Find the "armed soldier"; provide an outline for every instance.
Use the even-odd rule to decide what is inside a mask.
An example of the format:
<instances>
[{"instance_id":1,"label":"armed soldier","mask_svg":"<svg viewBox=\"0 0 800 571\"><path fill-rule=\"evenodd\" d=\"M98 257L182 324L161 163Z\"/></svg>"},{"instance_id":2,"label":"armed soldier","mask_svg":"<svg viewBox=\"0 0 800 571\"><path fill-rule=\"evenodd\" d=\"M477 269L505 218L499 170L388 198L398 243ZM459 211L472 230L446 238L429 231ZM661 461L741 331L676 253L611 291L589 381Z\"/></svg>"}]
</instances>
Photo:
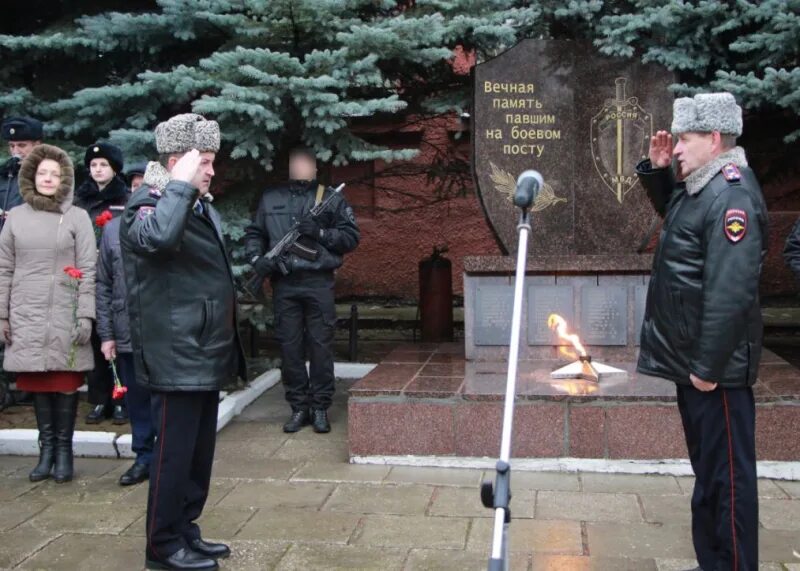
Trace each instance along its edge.
<instances>
[{"instance_id":1,"label":"armed soldier","mask_svg":"<svg viewBox=\"0 0 800 571\"><path fill-rule=\"evenodd\" d=\"M290 154L290 180L288 184L271 188L264 192L253 222L247 229L245 244L247 256L261 280L271 277L276 332L281 348L283 381L287 400L292 410L291 418L282 429L289 434L311 423L317 433L326 433L331 430L327 414L334 392L333 341L336 318L334 298L334 271L342 265L344 255L354 250L359 243L360 235L352 209L341 196L317 216L310 215L311 209L327 200L334 191L318 184L316 158L308 148L294 148ZM300 255L290 252L281 257L264 256L265 252L277 245L293 228L301 236L300 253L304 249L314 255ZM306 345L309 350L310 376L306 368Z\"/></svg>"},{"instance_id":2,"label":"armed soldier","mask_svg":"<svg viewBox=\"0 0 800 571\"><path fill-rule=\"evenodd\" d=\"M767 209L758 183L736 138L742 133L742 112L731 93L716 93L675 100L672 133L679 139L673 149L672 135L660 130L652 139L648 158L637 167L638 176L658 212L664 217L664 226L654 259L642 334L638 371L677 383L677 398L690 459L696 478L691 505L694 547L701 570L755 570L758 566L758 512L755 441L755 411L752 385L756 382L762 343L762 326L759 298L759 276L766 251ZM670 165L674 155L684 181L676 184Z\"/></svg>"}]
</instances>

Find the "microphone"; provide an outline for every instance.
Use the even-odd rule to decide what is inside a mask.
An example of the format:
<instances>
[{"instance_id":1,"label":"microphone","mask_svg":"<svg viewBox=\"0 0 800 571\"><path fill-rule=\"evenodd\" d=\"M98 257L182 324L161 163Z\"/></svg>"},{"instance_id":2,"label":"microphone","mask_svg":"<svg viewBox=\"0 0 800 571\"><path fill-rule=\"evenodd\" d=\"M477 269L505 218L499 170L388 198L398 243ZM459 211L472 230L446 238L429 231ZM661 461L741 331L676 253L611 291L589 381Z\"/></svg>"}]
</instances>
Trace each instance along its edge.
<instances>
[{"instance_id":1,"label":"microphone","mask_svg":"<svg viewBox=\"0 0 800 571\"><path fill-rule=\"evenodd\" d=\"M518 177L513 201L516 206L524 210L530 209L536 197L544 184L542 175L538 171L532 170L526 170Z\"/></svg>"}]
</instances>

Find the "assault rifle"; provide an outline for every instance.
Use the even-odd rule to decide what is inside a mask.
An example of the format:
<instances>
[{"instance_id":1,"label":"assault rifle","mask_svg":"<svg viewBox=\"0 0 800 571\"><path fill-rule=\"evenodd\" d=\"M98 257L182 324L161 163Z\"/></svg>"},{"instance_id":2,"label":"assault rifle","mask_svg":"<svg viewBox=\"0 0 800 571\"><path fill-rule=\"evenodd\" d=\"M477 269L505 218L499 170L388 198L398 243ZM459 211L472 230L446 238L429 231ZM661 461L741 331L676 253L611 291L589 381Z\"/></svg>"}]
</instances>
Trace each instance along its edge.
<instances>
[{"instance_id":1,"label":"assault rifle","mask_svg":"<svg viewBox=\"0 0 800 571\"><path fill-rule=\"evenodd\" d=\"M290 271L286 264L286 259L293 254L303 259L311 261L316 260L319 254L318 250L300 241L301 235L297 228L299 223L294 225L286 235L268 252L261 257L251 262L255 266L260 259L274 260L278 268L283 275L288 275ZM339 198L345 184L343 183L334 188L328 197L317 204L307 214L312 218L316 218L327 211ZM266 276L259 275L257 272L244 286L246 291L257 292L261 290L261 285Z\"/></svg>"}]
</instances>

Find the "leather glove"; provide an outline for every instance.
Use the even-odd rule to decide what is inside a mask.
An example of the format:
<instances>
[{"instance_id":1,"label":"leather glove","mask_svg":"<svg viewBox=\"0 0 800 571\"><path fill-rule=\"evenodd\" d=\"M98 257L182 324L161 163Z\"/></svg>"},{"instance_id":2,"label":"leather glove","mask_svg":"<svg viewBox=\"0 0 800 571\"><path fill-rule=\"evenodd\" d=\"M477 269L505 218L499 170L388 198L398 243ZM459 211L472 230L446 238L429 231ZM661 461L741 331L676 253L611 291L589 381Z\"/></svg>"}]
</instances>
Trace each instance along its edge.
<instances>
[{"instance_id":1,"label":"leather glove","mask_svg":"<svg viewBox=\"0 0 800 571\"><path fill-rule=\"evenodd\" d=\"M78 345L85 345L89 343L91 337L92 327L92 323L91 319L85 318L79 318L73 333L73 342Z\"/></svg>"},{"instance_id":2,"label":"leather glove","mask_svg":"<svg viewBox=\"0 0 800 571\"><path fill-rule=\"evenodd\" d=\"M311 238L318 241L321 237L321 228L318 222L313 218L309 216L306 216L299 221L297 229L300 234Z\"/></svg>"},{"instance_id":3,"label":"leather glove","mask_svg":"<svg viewBox=\"0 0 800 571\"><path fill-rule=\"evenodd\" d=\"M275 259L268 259L264 256L257 259L253 265L254 271L263 279L271 276L277 269L277 265Z\"/></svg>"},{"instance_id":4,"label":"leather glove","mask_svg":"<svg viewBox=\"0 0 800 571\"><path fill-rule=\"evenodd\" d=\"M7 345L11 345L11 333L10 324L8 320L4 319L0 319L0 343L3 343Z\"/></svg>"}]
</instances>

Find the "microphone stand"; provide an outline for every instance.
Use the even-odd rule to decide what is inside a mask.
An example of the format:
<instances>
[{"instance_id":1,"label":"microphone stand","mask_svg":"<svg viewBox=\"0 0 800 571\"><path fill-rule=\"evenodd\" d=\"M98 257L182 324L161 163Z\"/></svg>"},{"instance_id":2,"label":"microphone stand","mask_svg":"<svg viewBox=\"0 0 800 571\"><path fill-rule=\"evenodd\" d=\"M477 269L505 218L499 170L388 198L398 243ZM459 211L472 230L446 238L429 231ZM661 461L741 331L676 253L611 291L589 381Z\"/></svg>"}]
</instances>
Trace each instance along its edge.
<instances>
[{"instance_id":1,"label":"microphone stand","mask_svg":"<svg viewBox=\"0 0 800 571\"><path fill-rule=\"evenodd\" d=\"M513 420L519 351L521 320L529 234L532 230L529 210L530 204L520 206L521 210L520 221L518 225L519 241L517 257L515 287L505 399L504 404L500 457L496 464L496 475L494 485L490 482L483 482L481 489L481 499L484 506L495 511L492 550L488 565L488 571L509 571L509 527L511 519L510 504L511 495L510 482L511 471L510 458Z\"/></svg>"}]
</instances>

